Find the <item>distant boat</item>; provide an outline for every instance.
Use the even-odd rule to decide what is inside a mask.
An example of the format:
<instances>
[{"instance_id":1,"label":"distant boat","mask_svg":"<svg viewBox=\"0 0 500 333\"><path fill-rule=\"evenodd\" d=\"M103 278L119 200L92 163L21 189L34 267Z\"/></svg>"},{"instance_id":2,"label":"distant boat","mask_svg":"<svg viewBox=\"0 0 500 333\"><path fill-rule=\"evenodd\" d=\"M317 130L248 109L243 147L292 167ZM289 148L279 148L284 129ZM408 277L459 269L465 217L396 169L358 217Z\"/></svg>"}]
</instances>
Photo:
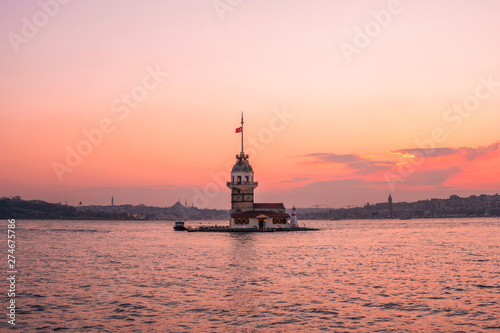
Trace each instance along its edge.
<instances>
[{"instance_id":1,"label":"distant boat","mask_svg":"<svg viewBox=\"0 0 500 333\"><path fill-rule=\"evenodd\" d=\"M176 220L173 229L176 231L184 231L188 229L184 226L184 221L182 220Z\"/></svg>"}]
</instances>

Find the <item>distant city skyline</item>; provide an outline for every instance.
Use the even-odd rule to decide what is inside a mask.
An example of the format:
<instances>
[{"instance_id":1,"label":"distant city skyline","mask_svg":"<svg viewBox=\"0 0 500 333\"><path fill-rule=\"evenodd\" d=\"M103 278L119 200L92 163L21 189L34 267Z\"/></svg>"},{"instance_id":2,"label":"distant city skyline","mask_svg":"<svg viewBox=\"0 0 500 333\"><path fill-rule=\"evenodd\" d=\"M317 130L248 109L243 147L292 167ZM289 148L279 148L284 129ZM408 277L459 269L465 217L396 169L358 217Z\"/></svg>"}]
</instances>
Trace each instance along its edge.
<instances>
[{"instance_id":1,"label":"distant city skyline","mask_svg":"<svg viewBox=\"0 0 500 333\"><path fill-rule=\"evenodd\" d=\"M255 191L255 202L283 202L287 206L319 206L336 208L373 202L385 202L390 193L394 202L498 193L500 186L500 79L498 34L500 3L492 0L479 2L445 0L435 4L412 1L358 1L354 3L318 0L308 2L288 1L142 2L130 0L115 2L46 0L0 3L1 65L1 128L0 196L13 196L79 205L109 205L112 196L115 204L171 206L180 198L201 208L230 209L229 171L240 149L239 125L241 112L245 112L245 148L259 184Z\"/></svg>"}]
</instances>

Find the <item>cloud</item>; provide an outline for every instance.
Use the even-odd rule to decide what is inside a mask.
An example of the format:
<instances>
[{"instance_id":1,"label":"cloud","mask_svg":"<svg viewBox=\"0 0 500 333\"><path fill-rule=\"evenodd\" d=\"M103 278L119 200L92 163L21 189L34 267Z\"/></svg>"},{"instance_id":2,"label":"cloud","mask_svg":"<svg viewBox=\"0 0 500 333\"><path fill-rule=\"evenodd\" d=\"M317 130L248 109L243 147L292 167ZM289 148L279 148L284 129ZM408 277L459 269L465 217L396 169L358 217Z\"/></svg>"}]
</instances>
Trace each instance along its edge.
<instances>
[{"instance_id":1,"label":"cloud","mask_svg":"<svg viewBox=\"0 0 500 333\"><path fill-rule=\"evenodd\" d=\"M345 204L370 201L379 202L384 200L389 192L396 190L397 196L401 199L415 199L433 196L442 197L461 192L466 185L474 190L491 188L491 184L498 184L500 177L497 161L500 161L500 141L489 145L474 147L443 147L432 149L402 149L378 153L372 153L368 156L353 154L313 153L300 156L302 162L298 163L306 165L309 173L304 175L311 179L301 183L301 174L287 182L296 184L296 188L279 193L295 202L307 201L310 205L319 204L341 205ZM387 175L394 176L396 188L392 188L390 180ZM311 170L316 168L321 177L312 176Z\"/></svg>"},{"instance_id":2,"label":"cloud","mask_svg":"<svg viewBox=\"0 0 500 333\"><path fill-rule=\"evenodd\" d=\"M402 149L394 151L392 152L395 153L402 153L402 154L406 153L414 155L418 157L439 157L452 155L457 153L459 149L453 148L414 148L412 149Z\"/></svg>"},{"instance_id":3,"label":"cloud","mask_svg":"<svg viewBox=\"0 0 500 333\"><path fill-rule=\"evenodd\" d=\"M392 152L395 153L399 153L403 154L405 153L412 154L418 157L441 157L455 155L461 155L465 157L469 161L474 159L496 151L500 146L500 142L496 142L488 146L470 147L466 147L452 148L448 147L432 148L423 148L401 149Z\"/></svg>"},{"instance_id":4,"label":"cloud","mask_svg":"<svg viewBox=\"0 0 500 333\"><path fill-rule=\"evenodd\" d=\"M308 158L312 158L314 160L305 162L305 164L314 164L327 163L344 164L349 168L355 170L354 172L358 174L368 174L373 172L385 170L389 169L395 163L388 161L380 161L374 160L354 154L343 154L321 153L316 153L312 154L309 154L302 156Z\"/></svg>"},{"instance_id":5,"label":"cloud","mask_svg":"<svg viewBox=\"0 0 500 333\"><path fill-rule=\"evenodd\" d=\"M312 178L308 177L292 177L292 178L288 180L284 180L280 182L282 183L296 183L309 180Z\"/></svg>"},{"instance_id":6,"label":"cloud","mask_svg":"<svg viewBox=\"0 0 500 333\"><path fill-rule=\"evenodd\" d=\"M365 160L361 160L353 163L349 163L348 166L353 169L357 169L356 173L359 174L368 174L379 171L387 170L391 168L391 167L394 163L393 162L385 161L375 161Z\"/></svg>"},{"instance_id":7,"label":"cloud","mask_svg":"<svg viewBox=\"0 0 500 333\"><path fill-rule=\"evenodd\" d=\"M352 154L341 154L321 153L316 153L312 154L308 154L303 156L306 157L312 157L317 159L311 163L350 163L358 161L360 158L359 156Z\"/></svg>"},{"instance_id":8,"label":"cloud","mask_svg":"<svg viewBox=\"0 0 500 333\"><path fill-rule=\"evenodd\" d=\"M493 152L497 151L500 145L500 141L495 143L488 146L474 147L465 147L461 148L465 153L465 158L469 161Z\"/></svg>"},{"instance_id":9,"label":"cloud","mask_svg":"<svg viewBox=\"0 0 500 333\"><path fill-rule=\"evenodd\" d=\"M456 166L445 169L441 169L425 170L418 171L405 178L405 185L410 186L441 186L449 179L453 177L461 172L461 166Z\"/></svg>"}]
</instances>

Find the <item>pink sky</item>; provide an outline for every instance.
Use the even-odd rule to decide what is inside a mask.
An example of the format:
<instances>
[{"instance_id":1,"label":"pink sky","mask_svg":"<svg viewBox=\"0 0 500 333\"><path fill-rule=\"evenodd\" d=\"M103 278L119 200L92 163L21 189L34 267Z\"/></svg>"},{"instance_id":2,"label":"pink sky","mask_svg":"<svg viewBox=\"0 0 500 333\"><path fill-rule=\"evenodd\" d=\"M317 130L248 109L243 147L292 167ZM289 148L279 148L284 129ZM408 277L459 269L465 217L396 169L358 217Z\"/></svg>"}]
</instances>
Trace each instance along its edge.
<instances>
[{"instance_id":1,"label":"pink sky","mask_svg":"<svg viewBox=\"0 0 500 333\"><path fill-rule=\"evenodd\" d=\"M232 7L214 7L228 1L92 1L60 3L55 0L0 3L1 54L0 108L1 131L0 196L13 196L74 204L109 204L112 194L117 205L125 203L170 206L180 198L201 207L229 208L229 191L223 184L239 150L240 136L233 131L239 124L240 111L244 111L246 148L259 185L256 191L256 201L284 201L285 205L338 207L385 201L391 192L395 201L500 192L500 153L498 129L500 122L500 45L498 41L500 3L496 1L442 1L438 2L398 1L246 1ZM86 153L69 166L67 148ZM83 132L93 133L93 144Z\"/></svg>"}]
</instances>

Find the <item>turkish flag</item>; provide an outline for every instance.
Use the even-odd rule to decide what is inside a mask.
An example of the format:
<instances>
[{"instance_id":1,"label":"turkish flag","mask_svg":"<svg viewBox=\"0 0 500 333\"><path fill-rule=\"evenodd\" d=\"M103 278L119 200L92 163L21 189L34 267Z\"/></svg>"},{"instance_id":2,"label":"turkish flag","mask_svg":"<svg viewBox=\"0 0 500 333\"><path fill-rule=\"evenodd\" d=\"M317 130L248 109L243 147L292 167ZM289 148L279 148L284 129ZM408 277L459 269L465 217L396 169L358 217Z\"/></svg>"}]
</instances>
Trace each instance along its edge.
<instances>
[{"instance_id":1,"label":"turkish flag","mask_svg":"<svg viewBox=\"0 0 500 333\"><path fill-rule=\"evenodd\" d=\"M238 127L237 129L236 127L235 133L239 133L242 132L242 127Z\"/></svg>"}]
</instances>

